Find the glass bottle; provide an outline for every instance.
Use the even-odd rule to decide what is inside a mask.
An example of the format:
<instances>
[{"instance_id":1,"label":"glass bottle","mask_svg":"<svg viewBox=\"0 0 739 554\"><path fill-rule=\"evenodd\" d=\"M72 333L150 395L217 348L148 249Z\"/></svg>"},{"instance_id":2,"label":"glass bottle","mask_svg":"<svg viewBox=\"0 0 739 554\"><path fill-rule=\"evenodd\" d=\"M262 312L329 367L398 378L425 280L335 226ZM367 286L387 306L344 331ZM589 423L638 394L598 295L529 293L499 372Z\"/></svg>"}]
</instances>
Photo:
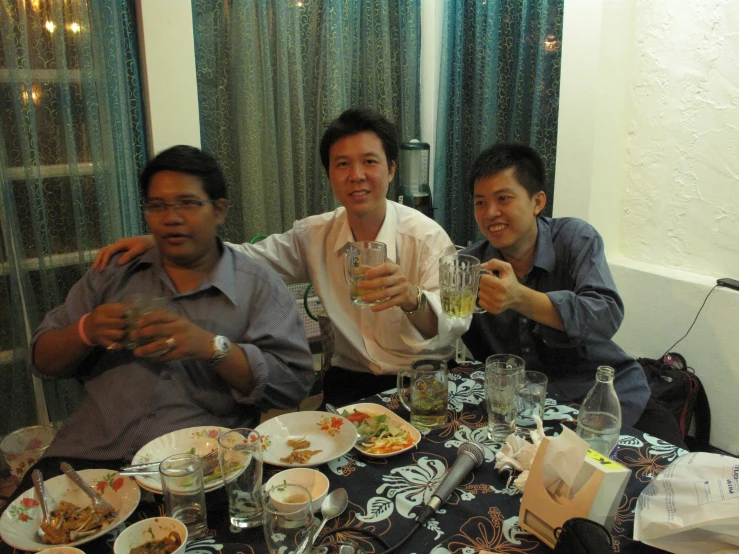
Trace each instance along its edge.
<instances>
[{"instance_id":1,"label":"glass bottle","mask_svg":"<svg viewBox=\"0 0 739 554\"><path fill-rule=\"evenodd\" d=\"M586 396L580 408L578 418L577 435L590 444L590 448L604 455L611 456L619 440L621 425L621 408L613 383L615 372L613 368L606 366L599 366L596 373L596 383Z\"/></svg>"}]
</instances>

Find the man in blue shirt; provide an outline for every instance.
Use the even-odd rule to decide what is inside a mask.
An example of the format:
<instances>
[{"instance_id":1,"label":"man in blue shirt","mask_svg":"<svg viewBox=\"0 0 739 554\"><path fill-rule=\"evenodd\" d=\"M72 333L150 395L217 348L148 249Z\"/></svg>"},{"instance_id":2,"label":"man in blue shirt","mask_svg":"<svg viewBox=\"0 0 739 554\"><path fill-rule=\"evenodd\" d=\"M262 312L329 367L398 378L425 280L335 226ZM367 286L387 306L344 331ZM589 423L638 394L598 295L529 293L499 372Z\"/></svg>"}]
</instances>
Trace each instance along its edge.
<instances>
[{"instance_id":1,"label":"man in blue shirt","mask_svg":"<svg viewBox=\"0 0 739 554\"><path fill-rule=\"evenodd\" d=\"M481 277L478 303L487 313L474 315L469 331L462 338L476 360L484 361L488 355L499 353L517 354L525 360L527 369L545 372L549 378L548 393L562 401L581 402L595 382L596 367L610 365L616 372L614 384L621 404L623 423L685 448L676 422L669 412L651 399L649 387L641 366L612 340L624 317L624 308L605 257L603 239L591 225L577 218L547 218L540 215L546 203L544 162L534 150L524 145L499 143L482 152L473 163L467 183L473 194L475 217L484 240L461 251L479 258L493 274Z\"/></svg>"}]
</instances>

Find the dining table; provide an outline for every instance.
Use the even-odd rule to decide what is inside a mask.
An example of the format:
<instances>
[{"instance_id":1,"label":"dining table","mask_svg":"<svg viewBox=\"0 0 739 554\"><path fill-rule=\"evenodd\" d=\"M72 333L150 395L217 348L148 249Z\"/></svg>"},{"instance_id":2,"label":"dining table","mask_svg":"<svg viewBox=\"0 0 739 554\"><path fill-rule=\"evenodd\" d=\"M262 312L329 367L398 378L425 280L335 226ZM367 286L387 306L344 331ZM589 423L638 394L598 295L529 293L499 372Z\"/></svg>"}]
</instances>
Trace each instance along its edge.
<instances>
[{"instance_id":1,"label":"dining table","mask_svg":"<svg viewBox=\"0 0 739 554\"><path fill-rule=\"evenodd\" d=\"M325 541L352 541L369 554L382 552L385 548L373 535L378 536L392 547L412 532L415 522L415 508L426 504L457 457L459 447L466 442L475 442L484 450L484 461L464 478L444 504L395 552L410 554L470 554L484 551L504 553L529 553L552 552L543 542L520 527L518 522L522 493L494 468L495 455L503 445L489 438L484 385L484 364L464 363L449 371L447 421L443 426L424 434L414 449L386 457L368 457L354 449L315 468L328 476L331 490L343 487L348 492L349 504L341 515L328 521L321 534L340 529ZM639 494L665 467L687 451L631 428L623 426L615 459L631 470L611 531L614 551L623 553L663 552L633 540L634 511ZM229 553L263 554L268 552L261 527L243 530L230 526L227 499L221 488L206 494L208 529L206 536L187 545L186 553L208 554ZM574 429L579 406L547 398L543 421L547 436L559 435L564 425ZM163 497L143 490L139 505L125 523L129 526L142 519L164 515ZM406 420L410 419L395 389L360 400L383 405ZM80 547L87 554L112 553L114 540L123 528L123 524L99 538ZM264 482L283 468L264 464ZM0 554L18 552L4 542L0 547Z\"/></svg>"}]
</instances>

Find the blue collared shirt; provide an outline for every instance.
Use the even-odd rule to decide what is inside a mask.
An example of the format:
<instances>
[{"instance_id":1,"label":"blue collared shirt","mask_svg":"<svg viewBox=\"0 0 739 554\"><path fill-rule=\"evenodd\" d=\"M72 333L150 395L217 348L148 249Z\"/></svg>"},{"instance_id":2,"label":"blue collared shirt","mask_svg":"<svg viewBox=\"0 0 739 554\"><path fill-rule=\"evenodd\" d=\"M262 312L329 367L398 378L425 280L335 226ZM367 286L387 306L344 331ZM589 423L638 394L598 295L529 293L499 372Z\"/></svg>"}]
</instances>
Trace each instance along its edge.
<instances>
[{"instance_id":1,"label":"blue collared shirt","mask_svg":"<svg viewBox=\"0 0 739 554\"><path fill-rule=\"evenodd\" d=\"M520 281L523 285L548 295L564 323L565 330L561 331L535 322L512 310L495 315L489 313L474 315L469 331L463 337L464 343L476 359L483 362L490 354L503 353L519 355L525 360L527 369L545 372L549 376L548 393L556 395L562 401L581 402L595 382L596 368L602 364L616 369L615 388L621 404L623 424L631 426L639 419L650 396L650 390L640 365L612 340L624 317L624 305L618 293L605 257L603 240L596 230L583 220L572 218L539 218L533 267ZM494 258L503 260L503 255L486 240L462 250L484 262Z\"/></svg>"},{"instance_id":2,"label":"blue collared shirt","mask_svg":"<svg viewBox=\"0 0 739 554\"><path fill-rule=\"evenodd\" d=\"M91 269L73 286L64 303L48 313L32 338L31 353L39 336L48 330L64 328L101 304L121 302L130 294L143 292L168 298L168 311L180 314L207 331L227 337L245 352L254 380L254 388L248 395L236 390L205 362L189 360L164 362L134 357L131 350L110 351L96 347L73 376L83 381L86 393L81 404L57 435L45 455L105 460L129 459L146 443L168 432L190 427L208 425L231 428L258 425L260 412L269 408L293 408L306 396L315 378L311 356L294 297L274 270L226 247L213 271L195 290L179 293L161 265L159 250L155 248L122 267L112 261L102 273Z\"/></svg>"}]
</instances>

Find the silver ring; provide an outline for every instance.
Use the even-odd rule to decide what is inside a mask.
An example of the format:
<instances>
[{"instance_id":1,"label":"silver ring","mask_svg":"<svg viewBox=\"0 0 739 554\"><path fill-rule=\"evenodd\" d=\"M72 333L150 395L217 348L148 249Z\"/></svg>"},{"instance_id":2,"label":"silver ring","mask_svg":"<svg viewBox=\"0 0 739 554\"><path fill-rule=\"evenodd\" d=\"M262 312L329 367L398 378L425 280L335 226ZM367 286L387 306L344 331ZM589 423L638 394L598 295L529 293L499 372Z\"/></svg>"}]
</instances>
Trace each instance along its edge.
<instances>
[{"instance_id":1,"label":"silver ring","mask_svg":"<svg viewBox=\"0 0 739 554\"><path fill-rule=\"evenodd\" d=\"M174 337L170 337L166 340L167 350L168 351L169 351L175 348L177 343Z\"/></svg>"},{"instance_id":2,"label":"silver ring","mask_svg":"<svg viewBox=\"0 0 739 554\"><path fill-rule=\"evenodd\" d=\"M106 349L111 351L120 349L119 348L119 344L116 342L112 342L111 344L106 347Z\"/></svg>"}]
</instances>

